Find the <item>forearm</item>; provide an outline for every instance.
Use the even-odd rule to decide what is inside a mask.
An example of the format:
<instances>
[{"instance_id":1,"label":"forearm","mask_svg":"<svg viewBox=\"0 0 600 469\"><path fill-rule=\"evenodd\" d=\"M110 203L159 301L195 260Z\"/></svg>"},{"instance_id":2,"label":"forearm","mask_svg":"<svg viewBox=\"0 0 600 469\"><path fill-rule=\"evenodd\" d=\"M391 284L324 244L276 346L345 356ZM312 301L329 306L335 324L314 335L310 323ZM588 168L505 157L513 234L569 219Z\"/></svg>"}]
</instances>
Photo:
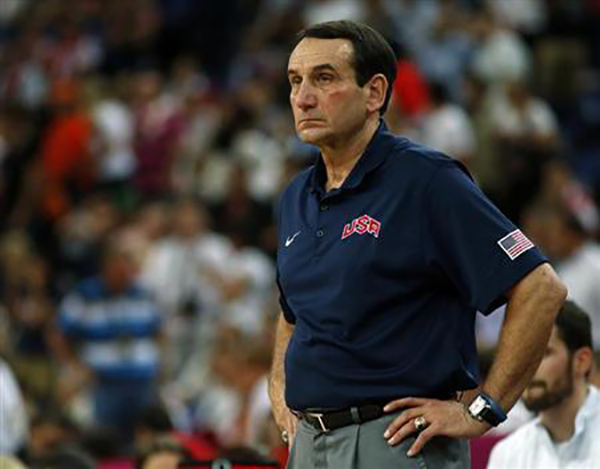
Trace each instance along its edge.
<instances>
[{"instance_id":1,"label":"forearm","mask_svg":"<svg viewBox=\"0 0 600 469\"><path fill-rule=\"evenodd\" d=\"M533 376L542 358L552 330L556 315L566 297L566 289L548 264L543 264L526 277L510 292L508 305L495 359L482 389L507 411L514 405Z\"/></svg>"},{"instance_id":2,"label":"forearm","mask_svg":"<svg viewBox=\"0 0 600 469\"><path fill-rule=\"evenodd\" d=\"M288 324L282 314L280 314L277 325L274 350L273 355L273 360L269 380L269 395L272 405L276 410L285 407L285 373L284 364L286 351L295 326Z\"/></svg>"}]
</instances>

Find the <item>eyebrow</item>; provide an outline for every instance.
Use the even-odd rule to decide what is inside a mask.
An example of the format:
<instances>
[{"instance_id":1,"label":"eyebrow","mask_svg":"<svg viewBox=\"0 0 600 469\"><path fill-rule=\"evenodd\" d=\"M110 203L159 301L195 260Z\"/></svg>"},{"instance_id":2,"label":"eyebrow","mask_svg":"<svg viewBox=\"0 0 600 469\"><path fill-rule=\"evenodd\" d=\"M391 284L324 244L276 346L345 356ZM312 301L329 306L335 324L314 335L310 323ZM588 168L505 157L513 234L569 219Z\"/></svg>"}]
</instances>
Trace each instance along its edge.
<instances>
[{"instance_id":1,"label":"eyebrow","mask_svg":"<svg viewBox=\"0 0 600 469\"><path fill-rule=\"evenodd\" d=\"M337 72L336 68L332 65L328 63L324 64L320 64L315 66L311 69L311 73L328 70L329 71ZM298 73L295 69L291 68L292 69L288 69L287 74L288 76L293 75L297 75Z\"/></svg>"}]
</instances>

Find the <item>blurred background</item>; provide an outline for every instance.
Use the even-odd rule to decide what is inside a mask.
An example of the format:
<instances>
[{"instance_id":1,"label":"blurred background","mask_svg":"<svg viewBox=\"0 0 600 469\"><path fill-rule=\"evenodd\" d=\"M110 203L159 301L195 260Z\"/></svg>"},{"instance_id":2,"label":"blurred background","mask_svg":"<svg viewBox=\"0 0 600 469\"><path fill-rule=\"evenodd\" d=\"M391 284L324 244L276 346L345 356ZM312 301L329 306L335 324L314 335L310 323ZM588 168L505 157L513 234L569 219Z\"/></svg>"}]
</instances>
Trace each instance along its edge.
<instances>
[{"instance_id":1,"label":"blurred background","mask_svg":"<svg viewBox=\"0 0 600 469\"><path fill-rule=\"evenodd\" d=\"M388 39L398 54L398 77L386 119L393 131L442 150L465 163L486 194L545 251L571 290L571 295L592 317L597 347L600 343L600 251L598 240L600 181L600 0L0 0L0 414L0 454L16 456L31 467L134 467L149 467L151 454L175 461L184 454L204 459L224 456L285 461L285 450L271 418L266 389L274 325L278 312L274 262L277 244L274 210L279 192L298 171L312 163L315 151L295 138L285 66L297 32L306 25L334 19L353 19L372 25ZM501 312L477 324L483 370L493 354Z\"/></svg>"}]
</instances>

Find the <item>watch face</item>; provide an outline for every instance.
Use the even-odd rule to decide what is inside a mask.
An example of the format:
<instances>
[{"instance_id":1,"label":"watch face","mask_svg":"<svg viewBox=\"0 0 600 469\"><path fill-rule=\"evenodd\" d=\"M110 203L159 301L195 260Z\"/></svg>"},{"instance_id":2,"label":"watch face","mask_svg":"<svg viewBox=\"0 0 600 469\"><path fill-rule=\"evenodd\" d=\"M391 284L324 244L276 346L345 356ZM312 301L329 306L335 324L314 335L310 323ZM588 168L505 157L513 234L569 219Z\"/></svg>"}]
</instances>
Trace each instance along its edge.
<instances>
[{"instance_id":1,"label":"watch face","mask_svg":"<svg viewBox=\"0 0 600 469\"><path fill-rule=\"evenodd\" d=\"M486 405L486 402L482 397L478 396L472 403L469 408L470 412L474 415L478 415L482 412Z\"/></svg>"}]
</instances>

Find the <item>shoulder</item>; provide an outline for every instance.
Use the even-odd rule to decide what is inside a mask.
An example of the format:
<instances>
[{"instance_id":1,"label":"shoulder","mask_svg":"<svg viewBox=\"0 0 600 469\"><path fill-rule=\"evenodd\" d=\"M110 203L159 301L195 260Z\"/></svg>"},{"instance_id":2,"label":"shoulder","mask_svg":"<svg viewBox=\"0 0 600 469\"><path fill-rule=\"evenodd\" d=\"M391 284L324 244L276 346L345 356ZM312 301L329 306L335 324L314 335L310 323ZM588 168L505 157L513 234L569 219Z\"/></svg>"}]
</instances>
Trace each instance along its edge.
<instances>
[{"instance_id":1,"label":"shoulder","mask_svg":"<svg viewBox=\"0 0 600 469\"><path fill-rule=\"evenodd\" d=\"M589 385L589 395L585 407L586 412L600 428L600 391L595 385Z\"/></svg>"},{"instance_id":2,"label":"shoulder","mask_svg":"<svg viewBox=\"0 0 600 469\"><path fill-rule=\"evenodd\" d=\"M471 175L463 164L440 151L419 143L413 141L407 138L397 137L397 143L393 148L388 159L389 167L409 174L415 177L420 177L429 180L438 174L447 172L451 173L455 171L466 176L472 180Z\"/></svg>"}]
</instances>

